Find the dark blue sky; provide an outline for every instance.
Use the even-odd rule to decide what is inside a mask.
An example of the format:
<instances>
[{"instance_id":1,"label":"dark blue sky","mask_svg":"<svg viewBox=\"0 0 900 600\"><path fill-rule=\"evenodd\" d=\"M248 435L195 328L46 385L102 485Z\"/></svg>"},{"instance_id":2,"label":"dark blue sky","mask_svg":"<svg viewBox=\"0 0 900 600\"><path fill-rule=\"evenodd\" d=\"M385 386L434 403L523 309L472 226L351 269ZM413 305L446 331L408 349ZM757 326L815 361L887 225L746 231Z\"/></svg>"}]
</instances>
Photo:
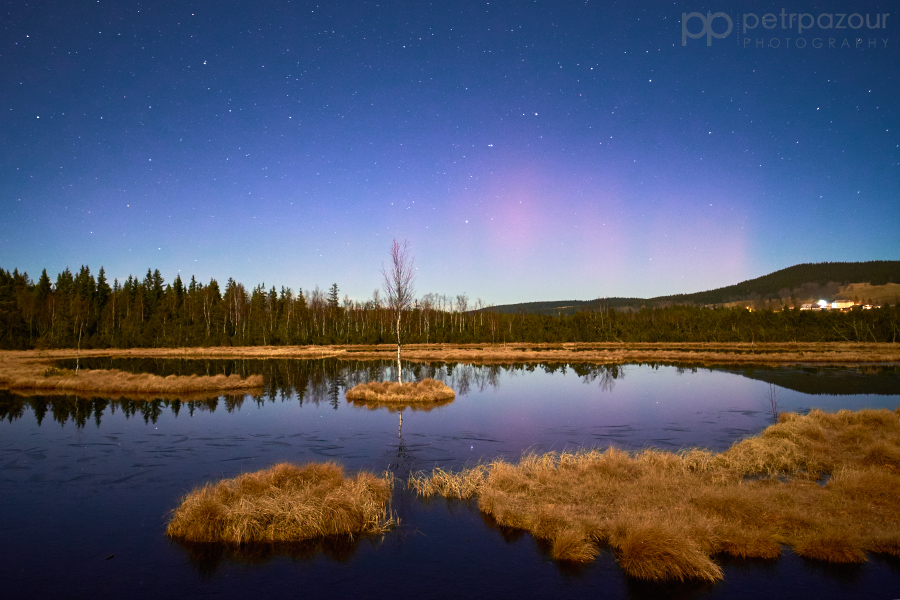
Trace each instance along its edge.
<instances>
[{"instance_id":1,"label":"dark blue sky","mask_svg":"<svg viewBox=\"0 0 900 600\"><path fill-rule=\"evenodd\" d=\"M418 269L418 293L464 293L494 303L607 296L651 296L716 288L802 262L900 259L900 18L888 2L750 3L544 1L112 2L5 2L0 17L0 266L38 273L88 265L120 279L158 267L169 282L177 275L308 289L337 282L342 292L363 300L380 284L380 269L393 238L409 239ZM725 11L733 29L726 37L682 40L682 13ZM798 35L797 22L749 29L754 17L783 10L813 18L813 26ZM848 27L837 28L838 14L853 15ZM712 30L722 35L727 20L718 16ZM687 31L700 33L704 21L694 18Z\"/></svg>"}]
</instances>

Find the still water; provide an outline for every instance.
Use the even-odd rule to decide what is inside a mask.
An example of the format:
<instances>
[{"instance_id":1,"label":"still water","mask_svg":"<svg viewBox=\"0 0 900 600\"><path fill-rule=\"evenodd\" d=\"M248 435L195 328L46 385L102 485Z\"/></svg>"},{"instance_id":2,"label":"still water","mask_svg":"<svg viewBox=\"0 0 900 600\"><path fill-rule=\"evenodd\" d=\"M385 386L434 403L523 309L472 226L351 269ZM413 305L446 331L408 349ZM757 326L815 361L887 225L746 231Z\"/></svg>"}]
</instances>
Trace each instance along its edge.
<instances>
[{"instance_id":1,"label":"still water","mask_svg":"<svg viewBox=\"0 0 900 600\"><path fill-rule=\"evenodd\" d=\"M434 364L411 367L403 377L435 376L458 391L454 402L430 411L404 411L401 434L397 412L356 407L345 400L344 392L359 381L394 377L389 363L326 360L232 361L94 359L86 365L160 373L264 373L267 384L263 395L223 396L191 401L26 397L0 392L0 503L6 516L0 538L0 580L4 597L114 598L119 597L330 597L441 598L445 597L626 598L900 597L900 564L875 557L866 565L841 568L799 559L788 552L777 562L725 561L725 581L715 585L658 586L638 583L623 576L609 551L584 568L560 567L531 536L498 530L482 519L475 503L417 500L398 483L392 507L402 523L383 538L327 547L259 548L234 556L208 547L184 547L163 537L167 513L196 485L282 462L335 461L349 469L390 470L402 481L412 471L440 466L451 469L499 457L516 460L523 452L614 446L629 449L699 446L720 450L772 423L772 394L782 412L900 407L900 371L896 367L844 369L695 368L651 365L604 366L523 364L496 366Z\"/></svg>"}]
</instances>

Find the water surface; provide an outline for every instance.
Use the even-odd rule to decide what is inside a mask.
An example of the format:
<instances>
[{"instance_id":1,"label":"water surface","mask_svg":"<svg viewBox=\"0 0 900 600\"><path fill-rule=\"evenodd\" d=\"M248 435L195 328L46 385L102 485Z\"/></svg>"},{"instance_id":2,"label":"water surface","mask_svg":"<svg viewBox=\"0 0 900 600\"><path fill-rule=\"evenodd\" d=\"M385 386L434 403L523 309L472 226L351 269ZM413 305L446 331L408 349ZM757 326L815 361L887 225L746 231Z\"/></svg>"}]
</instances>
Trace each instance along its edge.
<instances>
[{"instance_id":1,"label":"water surface","mask_svg":"<svg viewBox=\"0 0 900 600\"><path fill-rule=\"evenodd\" d=\"M811 597L854 597L875 591L900 590L898 563L875 558L861 567L837 568L799 559L789 553L777 562L727 561L724 582L716 585L655 586L624 578L608 551L584 569L561 568L530 535L500 530L483 520L474 503L418 500L398 486L393 507L402 523L382 539L330 546L256 549L234 556L209 547L186 548L163 537L166 515L195 485L288 460L298 462L333 460L350 469L390 470L403 480L411 469L455 468L500 456L515 460L524 452L614 446L630 449L699 446L720 450L772 423L771 396L774 390L781 410L900 407L900 375L896 369L704 369L651 365L417 365L405 377L436 376L459 391L454 403L429 411L404 411L401 437L397 412L354 407L343 398L346 390L358 381L393 377L388 363L334 361L140 361L103 363L103 359L87 367L109 366L162 373L264 373L267 391L259 396L220 396L193 402L0 395L0 496L6 514L0 546L0 579L9 598L38 593L45 597L244 597L264 593L266 597L462 597L586 597L625 598L670 596L690 598ZM830 381L837 393L822 393Z\"/></svg>"}]
</instances>

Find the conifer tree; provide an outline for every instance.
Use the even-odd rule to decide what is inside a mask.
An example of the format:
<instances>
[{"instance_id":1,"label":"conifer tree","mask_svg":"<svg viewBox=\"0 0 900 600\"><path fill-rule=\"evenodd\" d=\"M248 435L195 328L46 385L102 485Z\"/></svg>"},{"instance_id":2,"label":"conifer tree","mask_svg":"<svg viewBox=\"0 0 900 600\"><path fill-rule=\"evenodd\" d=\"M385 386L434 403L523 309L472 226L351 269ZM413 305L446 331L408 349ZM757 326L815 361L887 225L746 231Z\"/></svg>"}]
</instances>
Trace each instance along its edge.
<instances>
[{"instance_id":1,"label":"conifer tree","mask_svg":"<svg viewBox=\"0 0 900 600\"><path fill-rule=\"evenodd\" d=\"M328 303L331 308L338 308L339 304L339 289L337 283L333 283L329 290L328 299Z\"/></svg>"}]
</instances>

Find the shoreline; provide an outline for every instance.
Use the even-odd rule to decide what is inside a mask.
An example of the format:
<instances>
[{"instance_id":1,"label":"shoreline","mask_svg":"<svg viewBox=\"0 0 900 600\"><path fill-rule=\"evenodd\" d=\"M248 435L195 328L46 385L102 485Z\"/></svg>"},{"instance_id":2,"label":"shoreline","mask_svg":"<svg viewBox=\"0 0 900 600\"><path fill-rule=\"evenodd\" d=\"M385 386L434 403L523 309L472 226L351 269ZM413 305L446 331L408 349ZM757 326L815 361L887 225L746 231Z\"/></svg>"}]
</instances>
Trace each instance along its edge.
<instances>
[{"instance_id":1,"label":"shoreline","mask_svg":"<svg viewBox=\"0 0 900 600\"><path fill-rule=\"evenodd\" d=\"M57 394L84 393L110 394L135 397L178 397L188 394L262 391L265 382L260 374L244 379L237 376L159 376L146 373L132 373L111 369L84 369L77 372L56 367L54 361L66 359L98 357L180 359L295 359L381 360L394 362L396 355L396 345L368 345L154 348L76 350L68 349L12 351L0 351L0 388L16 392ZM684 343L596 343L538 344L518 343L514 344L412 344L404 346L402 357L406 363L449 362L488 365L531 363L575 363L604 364L651 363L700 366L719 365L750 366L900 366L900 345L885 343Z\"/></svg>"},{"instance_id":2,"label":"shoreline","mask_svg":"<svg viewBox=\"0 0 900 600\"><path fill-rule=\"evenodd\" d=\"M620 364L634 362L655 362L679 364L792 365L847 366L870 364L900 365L900 344L884 343L780 343L566 343L464 344L411 344L403 346L402 359L411 362L434 361L476 363L545 362L571 362L609 364ZM237 358L258 359L282 358L293 359L313 359L328 358L370 360L395 360L396 344L372 345L271 346L101 349L76 351L71 349L0 351L0 366L9 361L46 361L82 357L221 359Z\"/></svg>"},{"instance_id":3,"label":"shoreline","mask_svg":"<svg viewBox=\"0 0 900 600\"><path fill-rule=\"evenodd\" d=\"M100 394L139 399L158 398L181 398L217 393L262 391L264 384L262 375L252 375L244 379L237 375L187 376L160 376L147 373L130 373L113 369L82 369L78 371L56 367L53 363L57 358L0 355L0 388L22 395L40 394L45 395Z\"/></svg>"}]
</instances>

